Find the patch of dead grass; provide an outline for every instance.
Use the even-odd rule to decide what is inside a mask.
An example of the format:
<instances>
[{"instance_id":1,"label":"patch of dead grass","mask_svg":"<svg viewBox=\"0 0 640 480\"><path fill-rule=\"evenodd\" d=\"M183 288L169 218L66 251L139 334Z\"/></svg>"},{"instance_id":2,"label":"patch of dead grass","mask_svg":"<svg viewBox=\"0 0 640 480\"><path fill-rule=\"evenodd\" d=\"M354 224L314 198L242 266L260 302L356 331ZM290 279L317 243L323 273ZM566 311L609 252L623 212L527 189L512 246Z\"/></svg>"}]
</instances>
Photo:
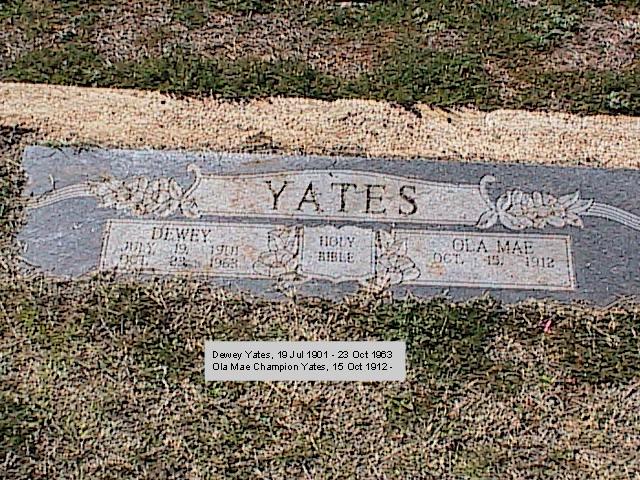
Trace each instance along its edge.
<instances>
[{"instance_id":1,"label":"patch of dead grass","mask_svg":"<svg viewBox=\"0 0 640 480\"><path fill-rule=\"evenodd\" d=\"M609 8L594 9L593 16L581 25L579 31L560 46L549 54L542 61L545 68L554 71L580 71L584 70L599 71L619 70L631 66L638 58L638 52L640 48L640 15Z\"/></svg>"}]
</instances>

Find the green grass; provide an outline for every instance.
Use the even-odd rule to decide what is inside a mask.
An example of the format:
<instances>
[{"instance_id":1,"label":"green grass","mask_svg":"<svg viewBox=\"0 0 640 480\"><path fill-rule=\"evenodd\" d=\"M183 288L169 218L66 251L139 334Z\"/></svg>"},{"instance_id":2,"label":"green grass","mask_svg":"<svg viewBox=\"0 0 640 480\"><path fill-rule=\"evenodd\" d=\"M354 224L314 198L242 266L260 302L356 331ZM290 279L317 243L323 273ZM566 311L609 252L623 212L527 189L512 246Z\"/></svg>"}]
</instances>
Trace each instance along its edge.
<instances>
[{"instance_id":1,"label":"green grass","mask_svg":"<svg viewBox=\"0 0 640 480\"><path fill-rule=\"evenodd\" d=\"M536 109L552 108L581 113L621 113L635 115L640 109L640 98L633 93L640 80L639 68L621 74L593 72L552 74L544 73L528 78L533 84L508 101L500 101L498 88L482 68L481 57L406 49L394 56L374 73L362 75L355 79L344 79L318 71L301 62L285 61L275 63L249 59L233 63L175 53L160 58L108 66L99 55L69 45L63 50L42 50L22 59L1 75L0 79L86 86L143 88L184 95L214 94L227 99L250 98L270 96L293 96L331 100L337 98L364 98L390 101L407 105L420 102L446 107L461 105L474 105L487 110L505 107ZM548 94L554 92L554 99Z\"/></svg>"},{"instance_id":2,"label":"green grass","mask_svg":"<svg viewBox=\"0 0 640 480\"><path fill-rule=\"evenodd\" d=\"M411 7L401 2L376 2L364 7L345 8L318 3L240 1L236 2L173 2L169 7L174 20L189 29L204 28L216 12L290 19L293 30L309 28L354 41L373 42L372 65L357 75L346 75L339 69L320 69L299 57L310 45L292 43L283 45L291 54L271 60L256 58L249 47L232 59L221 50L213 55L175 46L161 54L132 59L126 57L115 59L99 53L90 38L99 16L99 4L82 9L77 2L53 2L49 4L15 0L7 3L0 12L0 22L19 26L28 38L52 38L37 48L20 48L16 60L0 63L0 80L88 86L138 88L188 95L215 95L231 99L277 96L300 96L328 100L340 98L365 98L391 101L406 105L422 102L445 107L471 105L487 110L503 107L566 111L585 114L602 113L638 115L639 109L638 96L634 94L638 84L638 62L619 71L584 70L572 72L558 72L546 69L537 58L565 44L593 14L592 4L572 2L541 3L529 9L509 1L489 2L412 2ZM434 35L445 35L451 29L460 38L456 47L427 48L424 43ZM149 45L164 45L167 31L161 29L144 35ZM248 32L263 25L247 17L241 24ZM507 83L486 68L492 64L508 74ZM512 94L505 97L503 88L511 89ZM389 40L379 42L379 33ZM631 1L626 8L636 8Z\"/></svg>"}]
</instances>

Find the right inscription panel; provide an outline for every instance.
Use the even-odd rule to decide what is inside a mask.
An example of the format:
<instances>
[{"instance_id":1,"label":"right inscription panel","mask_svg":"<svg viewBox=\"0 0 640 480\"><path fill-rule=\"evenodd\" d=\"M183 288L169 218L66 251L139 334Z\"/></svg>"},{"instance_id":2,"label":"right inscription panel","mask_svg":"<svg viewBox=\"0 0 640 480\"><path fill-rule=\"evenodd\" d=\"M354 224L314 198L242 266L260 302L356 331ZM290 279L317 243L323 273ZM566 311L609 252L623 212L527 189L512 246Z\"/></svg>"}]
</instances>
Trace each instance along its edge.
<instances>
[{"instance_id":1,"label":"right inscription panel","mask_svg":"<svg viewBox=\"0 0 640 480\"><path fill-rule=\"evenodd\" d=\"M444 285L474 287L539 289L552 290L572 290L576 288L575 276L572 258L570 237L562 235L503 234L454 232L396 231L397 238L405 242L408 255L412 258L420 272L419 277L409 282L415 284L440 286Z\"/></svg>"}]
</instances>

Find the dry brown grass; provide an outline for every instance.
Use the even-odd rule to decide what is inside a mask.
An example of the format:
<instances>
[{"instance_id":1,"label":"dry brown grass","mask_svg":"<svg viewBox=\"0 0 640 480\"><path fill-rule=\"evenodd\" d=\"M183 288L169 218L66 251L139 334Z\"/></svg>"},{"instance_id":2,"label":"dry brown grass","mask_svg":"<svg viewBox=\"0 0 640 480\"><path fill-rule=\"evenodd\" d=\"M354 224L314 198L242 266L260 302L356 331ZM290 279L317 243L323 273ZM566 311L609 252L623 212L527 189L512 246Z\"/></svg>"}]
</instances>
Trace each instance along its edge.
<instances>
[{"instance_id":1,"label":"dry brown grass","mask_svg":"<svg viewBox=\"0 0 640 480\"><path fill-rule=\"evenodd\" d=\"M640 14L630 14L621 9L603 8L594 11L592 18L581 25L579 31L569 39L560 47L551 52L546 58L541 60L547 69L554 71L581 71L585 70L600 71L619 70L631 66L638 57L638 52L640 48Z\"/></svg>"},{"instance_id":2,"label":"dry brown grass","mask_svg":"<svg viewBox=\"0 0 640 480\"><path fill-rule=\"evenodd\" d=\"M640 474L637 451L640 446L640 395L637 364L627 365L627 381L608 382L570 370L564 350L573 338L596 328L589 352L596 361L609 360L598 345L611 319L628 322L638 319L638 307L599 310L577 309L562 313L562 307L514 306L505 309L493 303L452 304L435 300L425 310L416 303L385 305L366 295L335 304L297 299L283 303L262 301L213 289L189 280L114 283L109 277L86 282L60 283L36 279L0 285L3 294L0 311L3 381L4 439L14 445L0 462L0 471L13 478L391 478L577 478L622 479ZM352 339L383 338L392 332L409 343L408 381L397 383L204 383L200 364L204 339ZM446 363L433 356L431 342L464 346L448 337L465 338L462 328L479 313L490 326L473 357L466 353ZM400 312L415 308L423 313L399 327ZM550 318L557 322L551 335L543 335L539 325ZM627 339L618 349L638 348Z\"/></svg>"},{"instance_id":3,"label":"dry brown grass","mask_svg":"<svg viewBox=\"0 0 640 480\"><path fill-rule=\"evenodd\" d=\"M320 71L351 79L362 73L374 71L384 59L383 53L391 49L399 32L391 26L381 26L362 34L314 24L302 15L294 16L279 13L251 15L212 11L194 24L176 19L176 7L167 1L141 3L121 1L108 5L98 4L71 16L62 9L50 9L44 2L31 1L47 26L35 36L19 22L4 25L0 31L0 43L5 45L0 51L0 62L10 64L23 54L44 48L53 48L68 35L78 36L107 62L125 62L157 57L176 50L209 58L222 58L232 61L248 58L269 61L291 60L304 62ZM437 50L449 50L461 46L462 34L452 29L426 28L424 32L415 32L414 38L422 47ZM88 25L83 25L82 21L88 10L96 19ZM325 9L330 12L331 8L325 5Z\"/></svg>"}]
</instances>

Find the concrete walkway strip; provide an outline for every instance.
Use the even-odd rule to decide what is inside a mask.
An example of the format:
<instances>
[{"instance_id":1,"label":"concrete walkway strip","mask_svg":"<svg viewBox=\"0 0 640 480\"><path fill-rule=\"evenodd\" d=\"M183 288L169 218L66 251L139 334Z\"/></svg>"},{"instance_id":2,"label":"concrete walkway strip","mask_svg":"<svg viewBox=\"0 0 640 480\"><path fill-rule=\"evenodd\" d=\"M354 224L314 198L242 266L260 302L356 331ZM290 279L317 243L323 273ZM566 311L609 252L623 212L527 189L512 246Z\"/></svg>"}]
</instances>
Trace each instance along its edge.
<instances>
[{"instance_id":1,"label":"concrete walkway strip","mask_svg":"<svg viewBox=\"0 0 640 480\"><path fill-rule=\"evenodd\" d=\"M448 112L422 104L411 110L383 102L360 100L339 100L330 102L297 98L271 98L235 102L206 98L178 98L151 91L87 88L14 83L0 83L0 124L36 128L42 141L66 144L95 144L105 147L186 149L243 152L275 150L281 153L336 154L396 158L428 157L454 160L591 166L610 168L640 168L640 118L620 116L583 116L561 113L506 110L483 112L468 108Z\"/></svg>"}]
</instances>

